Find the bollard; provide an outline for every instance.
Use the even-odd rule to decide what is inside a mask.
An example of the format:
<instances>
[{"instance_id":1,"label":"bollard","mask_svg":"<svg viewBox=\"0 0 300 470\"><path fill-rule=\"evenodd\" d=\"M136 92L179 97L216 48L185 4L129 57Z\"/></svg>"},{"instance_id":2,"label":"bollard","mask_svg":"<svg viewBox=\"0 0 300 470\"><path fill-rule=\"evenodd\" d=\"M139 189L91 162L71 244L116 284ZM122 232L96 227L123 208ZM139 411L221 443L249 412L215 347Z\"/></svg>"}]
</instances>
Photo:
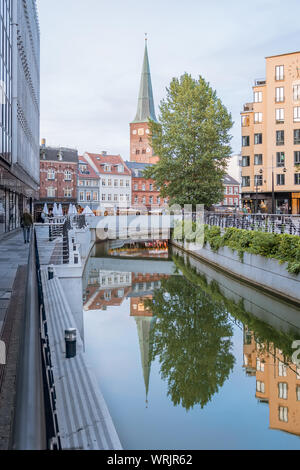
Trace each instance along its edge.
<instances>
[{"instance_id":1,"label":"bollard","mask_svg":"<svg viewBox=\"0 0 300 470\"><path fill-rule=\"evenodd\" d=\"M49 266L48 269L48 280L52 280L54 277L54 270L53 266Z\"/></svg>"},{"instance_id":2,"label":"bollard","mask_svg":"<svg viewBox=\"0 0 300 470\"><path fill-rule=\"evenodd\" d=\"M70 329L65 330L65 341L66 353L66 357L67 359L74 358L76 355L76 340L77 330L73 328L68 328Z\"/></svg>"}]
</instances>

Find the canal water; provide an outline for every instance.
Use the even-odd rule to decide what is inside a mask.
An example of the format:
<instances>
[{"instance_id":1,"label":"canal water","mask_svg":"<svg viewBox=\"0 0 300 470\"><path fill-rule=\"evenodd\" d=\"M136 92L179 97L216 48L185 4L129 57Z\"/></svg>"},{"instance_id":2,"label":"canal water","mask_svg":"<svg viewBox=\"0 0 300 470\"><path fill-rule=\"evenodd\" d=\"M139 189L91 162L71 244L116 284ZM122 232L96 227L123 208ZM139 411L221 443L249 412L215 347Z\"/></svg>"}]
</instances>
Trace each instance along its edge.
<instances>
[{"instance_id":1,"label":"canal water","mask_svg":"<svg viewBox=\"0 0 300 470\"><path fill-rule=\"evenodd\" d=\"M166 244L144 246L118 242L97 245L88 261L83 278L83 289L85 344L86 353L95 373L124 449L179 449L183 450L202 449L300 449L300 371L294 363L292 343L300 338L300 312L296 307L248 286L175 249L168 249Z\"/></svg>"}]
</instances>

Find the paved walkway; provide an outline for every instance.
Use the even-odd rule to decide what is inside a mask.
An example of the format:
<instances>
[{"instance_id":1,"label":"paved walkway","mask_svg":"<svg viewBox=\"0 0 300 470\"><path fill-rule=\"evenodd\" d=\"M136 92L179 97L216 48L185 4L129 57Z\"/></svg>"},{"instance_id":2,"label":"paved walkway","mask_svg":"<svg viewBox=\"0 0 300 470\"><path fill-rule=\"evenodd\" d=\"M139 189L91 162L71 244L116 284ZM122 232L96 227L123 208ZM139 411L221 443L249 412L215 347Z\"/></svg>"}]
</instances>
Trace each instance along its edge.
<instances>
[{"instance_id":1,"label":"paved walkway","mask_svg":"<svg viewBox=\"0 0 300 470\"><path fill-rule=\"evenodd\" d=\"M24 245L23 235L21 231L10 235L0 241L0 334L2 329L3 324L10 301L14 282L19 265L27 265L29 252L29 244Z\"/></svg>"}]
</instances>

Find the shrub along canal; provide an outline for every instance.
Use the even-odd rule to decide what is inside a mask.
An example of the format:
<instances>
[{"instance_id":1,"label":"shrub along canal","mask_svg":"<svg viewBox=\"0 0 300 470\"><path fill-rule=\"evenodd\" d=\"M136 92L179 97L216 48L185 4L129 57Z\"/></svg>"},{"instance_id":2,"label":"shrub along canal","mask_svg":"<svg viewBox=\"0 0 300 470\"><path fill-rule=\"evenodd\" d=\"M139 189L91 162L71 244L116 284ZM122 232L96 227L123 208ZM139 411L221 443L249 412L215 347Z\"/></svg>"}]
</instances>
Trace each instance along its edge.
<instances>
[{"instance_id":1,"label":"shrub along canal","mask_svg":"<svg viewBox=\"0 0 300 470\"><path fill-rule=\"evenodd\" d=\"M300 312L293 304L281 301L235 280L175 249L169 250L163 242L160 246L125 245L118 242L96 245L88 261L83 278L84 321L86 353L96 375L124 449L300 449L300 371L292 360L292 342L300 338Z\"/></svg>"}]
</instances>

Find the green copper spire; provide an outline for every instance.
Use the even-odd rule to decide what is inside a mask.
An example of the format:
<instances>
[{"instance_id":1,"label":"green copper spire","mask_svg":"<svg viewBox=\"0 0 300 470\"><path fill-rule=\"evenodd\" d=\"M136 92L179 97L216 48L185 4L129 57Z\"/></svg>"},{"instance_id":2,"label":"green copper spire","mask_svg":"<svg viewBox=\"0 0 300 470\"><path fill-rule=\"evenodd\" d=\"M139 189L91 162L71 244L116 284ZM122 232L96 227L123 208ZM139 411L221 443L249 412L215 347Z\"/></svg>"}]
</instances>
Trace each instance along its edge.
<instances>
[{"instance_id":1,"label":"green copper spire","mask_svg":"<svg viewBox=\"0 0 300 470\"><path fill-rule=\"evenodd\" d=\"M145 49L143 66L140 87L137 112L134 122L146 122L150 119L157 121L155 113L152 85L151 78L149 62L147 44L147 39L146 37L145 45Z\"/></svg>"}]
</instances>

